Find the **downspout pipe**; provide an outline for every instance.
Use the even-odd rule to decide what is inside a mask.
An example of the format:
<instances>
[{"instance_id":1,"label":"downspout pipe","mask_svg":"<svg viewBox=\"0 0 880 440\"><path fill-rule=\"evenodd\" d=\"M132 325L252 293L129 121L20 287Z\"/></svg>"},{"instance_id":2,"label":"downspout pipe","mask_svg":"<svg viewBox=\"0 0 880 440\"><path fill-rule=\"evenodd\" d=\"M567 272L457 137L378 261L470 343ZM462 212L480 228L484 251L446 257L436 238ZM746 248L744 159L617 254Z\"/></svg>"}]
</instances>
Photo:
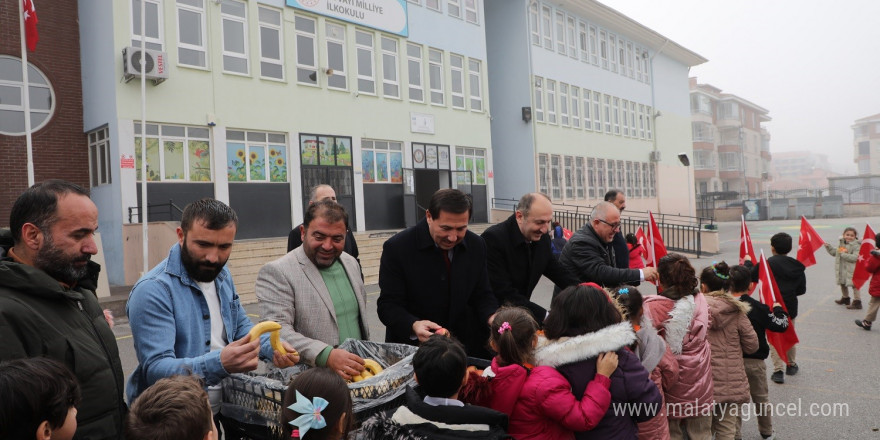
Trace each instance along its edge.
<instances>
[{"instance_id":1,"label":"downspout pipe","mask_svg":"<svg viewBox=\"0 0 880 440\"><path fill-rule=\"evenodd\" d=\"M651 109L652 107L651 122L654 124L652 145L653 151L653 156L656 157L658 149L657 139L659 131L656 122L657 109L655 99L655 86L656 82L654 74L654 58L662 52L671 40L666 39L661 47L649 57L651 83ZM657 208L657 212L661 213L659 179L659 167L655 164L655 178Z\"/></svg>"}]
</instances>

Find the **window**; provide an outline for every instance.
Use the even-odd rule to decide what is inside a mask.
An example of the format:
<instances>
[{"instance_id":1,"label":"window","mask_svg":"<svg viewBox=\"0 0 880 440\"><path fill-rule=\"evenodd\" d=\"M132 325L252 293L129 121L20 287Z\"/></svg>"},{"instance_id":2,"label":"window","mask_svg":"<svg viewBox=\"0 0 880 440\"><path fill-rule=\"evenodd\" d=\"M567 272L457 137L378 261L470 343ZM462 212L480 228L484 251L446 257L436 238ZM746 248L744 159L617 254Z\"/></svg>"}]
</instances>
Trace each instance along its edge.
<instances>
[{"instance_id":1,"label":"window","mask_svg":"<svg viewBox=\"0 0 880 440\"><path fill-rule=\"evenodd\" d=\"M641 181L641 168L643 164L639 162L635 162L633 172L633 186L632 193L634 197L642 197L643 191Z\"/></svg>"},{"instance_id":2,"label":"window","mask_svg":"<svg viewBox=\"0 0 880 440\"><path fill-rule=\"evenodd\" d=\"M627 137L630 135L629 126L629 114L628 110L629 106L629 100L621 100L620 112L622 123L622 129L623 135Z\"/></svg>"},{"instance_id":3,"label":"window","mask_svg":"<svg viewBox=\"0 0 880 440\"><path fill-rule=\"evenodd\" d=\"M201 127L190 127L170 125L146 124L146 137L147 181L211 181L211 164L209 134L209 129ZM136 167L136 179L142 182L141 167L142 156L141 141L141 124L134 124L134 136Z\"/></svg>"},{"instance_id":4,"label":"window","mask_svg":"<svg viewBox=\"0 0 880 440\"><path fill-rule=\"evenodd\" d=\"M260 55L261 77L283 80L284 76L283 58L282 15L281 11L260 6L258 9L260 38Z\"/></svg>"},{"instance_id":5,"label":"window","mask_svg":"<svg viewBox=\"0 0 880 440\"><path fill-rule=\"evenodd\" d=\"M529 23L531 39L532 44L537 46L541 46L540 23L538 5L535 1L529 5Z\"/></svg>"},{"instance_id":6,"label":"window","mask_svg":"<svg viewBox=\"0 0 880 440\"><path fill-rule=\"evenodd\" d=\"M560 11L556 11L555 16L555 27L556 49L559 54L566 55L565 25L565 14Z\"/></svg>"},{"instance_id":7,"label":"window","mask_svg":"<svg viewBox=\"0 0 880 440\"><path fill-rule=\"evenodd\" d=\"M422 81L422 50L421 46L411 43L407 43L407 50L408 79L409 87L409 100L417 102L424 102L424 89Z\"/></svg>"},{"instance_id":8,"label":"window","mask_svg":"<svg viewBox=\"0 0 880 440\"><path fill-rule=\"evenodd\" d=\"M584 88L582 97L583 115L583 125L585 129L589 130L593 130L591 111L592 105L591 100L591 96L592 92Z\"/></svg>"},{"instance_id":9,"label":"window","mask_svg":"<svg viewBox=\"0 0 880 440\"><path fill-rule=\"evenodd\" d=\"M580 114L579 110L580 106L580 91L578 87L571 86L571 123L574 128L580 128Z\"/></svg>"},{"instance_id":10,"label":"window","mask_svg":"<svg viewBox=\"0 0 880 440\"><path fill-rule=\"evenodd\" d=\"M620 188L618 180L617 182L615 168L616 170L616 162L613 160L606 160L607 179L606 181L608 189Z\"/></svg>"},{"instance_id":11,"label":"window","mask_svg":"<svg viewBox=\"0 0 880 440\"><path fill-rule=\"evenodd\" d=\"M544 122L543 95L543 79L540 77L535 77L534 100L535 112L535 116L536 120L540 122Z\"/></svg>"},{"instance_id":12,"label":"window","mask_svg":"<svg viewBox=\"0 0 880 440\"><path fill-rule=\"evenodd\" d=\"M692 122L692 134L694 142L710 142L714 141L714 138L712 126L710 124L703 122Z\"/></svg>"},{"instance_id":13,"label":"window","mask_svg":"<svg viewBox=\"0 0 880 440\"><path fill-rule=\"evenodd\" d=\"M226 130L227 148L227 176L229 182L288 182L288 167L286 137L282 134L259 132Z\"/></svg>"},{"instance_id":14,"label":"window","mask_svg":"<svg viewBox=\"0 0 880 440\"><path fill-rule=\"evenodd\" d=\"M625 179L625 162L621 160L617 161L616 174L616 187L621 188L625 190L627 183Z\"/></svg>"},{"instance_id":15,"label":"window","mask_svg":"<svg viewBox=\"0 0 880 440\"><path fill-rule=\"evenodd\" d=\"M316 33L316 22L314 19L297 15L295 18L297 72L297 82L303 84L317 85L317 56Z\"/></svg>"},{"instance_id":16,"label":"window","mask_svg":"<svg viewBox=\"0 0 880 440\"><path fill-rule=\"evenodd\" d=\"M585 179L584 166L584 157L576 157L575 170L575 179L576 199L584 199L584 188L585 184L584 179Z\"/></svg>"},{"instance_id":17,"label":"window","mask_svg":"<svg viewBox=\"0 0 880 440\"><path fill-rule=\"evenodd\" d=\"M363 177L363 183L402 183L403 153L403 146L402 142L376 140L368 140L366 139L361 141L361 150Z\"/></svg>"},{"instance_id":18,"label":"window","mask_svg":"<svg viewBox=\"0 0 880 440\"><path fill-rule=\"evenodd\" d=\"M637 105L635 101L630 101L629 107L629 111L631 124L630 136L634 138L638 138L636 116L636 105Z\"/></svg>"},{"instance_id":19,"label":"window","mask_svg":"<svg viewBox=\"0 0 880 440\"><path fill-rule=\"evenodd\" d=\"M470 106L472 111L482 111L483 109L481 78L481 64L480 60L470 59L468 61L468 70L470 101Z\"/></svg>"},{"instance_id":20,"label":"window","mask_svg":"<svg viewBox=\"0 0 880 440\"><path fill-rule=\"evenodd\" d=\"M205 20L204 0L177 0L178 64L183 65L203 68L207 67L206 51Z\"/></svg>"},{"instance_id":21,"label":"window","mask_svg":"<svg viewBox=\"0 0 880 440\"><path fill-rule=\"evenodd\" d=\"M604 132L609 135L612 131L611 114L611 95L604 95L603 109L604 119Z\"/></svg>"},{"instance_id":22,"label":"window","mask_svg":"<svg viewBox=\"0 0 880 440\"><path fill-rule=\"evenodd\" d=\"M479 17L477 4L477 0L465 0L465 17L467 22L474 24L479 24Z\"/></svg>"},{"instance_id":23,"label":"window","mask_svg":"<svg viewBox=\"0 0 880 440\"><path fill-rule=\"evenodd\" d=\"M608 51L610 64L610 68L613 73L618 73L617 52L617 39L615 34L608 33Z\"/></svg>"},{"instance_id":24,"label":"window","mask_svg":"<svg viewBox=\"0 0 880 440\"><path fill-rule=\"evenodd\" d=\"M648 169L648 177L646 186L650 191L650 197L656 197L655 179L656 174L655 172L656 166L654 163L650 163Z\"/></svg>"},{"instance_id":25,"label":"window","mask_svg":"<svg viewBox=\"0 0 880 440\"><path fill-rule=\"evenodd\" d=\"M598 40L599 44L599 53L601 61L601 68L608 70L609 66L608 53L608 47L607 34L605 30L601 29L599 32L599 36Z\"/></svg>"},{"instance_id":26,"label":"window","mask_svg":"<svg viewBox=\"0 0 880 440\"><path fill-rule=\"evenodd\" d=\"M565 199L574 199L574 189L573 156L564 156L564 168L565 190Z\"/></svg>"},{"instance_id":27,"label":"window","mask_svg":"<svg viewBox=\"0 0 880 440\"><path fill-rule=\"evenodd\" d=\"M711 99L707 96L702 94L696 93L691 96L691 113L699 113L708 115L712 116L712 112Z\"/></svg>"},{"instance_id":28,"label":"window","mask_svg":"<svg viewBox=\"0 0 880 440\"><path fill-rule=\"evenodd\" d=\"M547 122L551 124L557 124L556 113L556 81L547 79Z\"/></svg>"},{"instance_id":29,"label":"window","mask_svg":"<svg viewBox=\"0 0 880 440\"><path fill-rule=\"evenodd\" d=\"M633 45L631 42L627 42L626 45L627 74L630 78L634 78L634 66L635 62L633 49Z\"/></svg>"},{"instance_id":30,"label":"window","mask_svg":"<svg viewBox=\"0 0 880 440\"><path fill-rule=\"evenodd\" d=\"M355 37L357 55L358 85L358 90L363 93L372 94L376 94L375 85L374 52L374 36L370 33L359 30L355 32Z\"/></svg>"},{"instance_id":31,"label":"window","mask_svg":"<svg viewBox=\"0 0 880 440\"><path fill-rule=\"evenodd\" d=\"M694 150L694 166L695 170L713 170L716 168L715 159L715 155L713 151L699 150Z\"/></svg>"},{"instance_id":32,"label":"window","mask_svg":"<svg viewBox=\"0 0 880 440\"><path fill-rule=\"evenodd\" d=\"M445 101L444 97L443 76L444 69L443 66L443 52L436 49L429 49L429 79L431 102L433 104L440 105L444 105Z\"/></svg>"},{"instance_id":33,"label":"window","mask_svg":"<svg viewBox=\"0 0 880 440\"><path fill-rule=\"evenodd\" d=\"M548 173L547 166L548 168L547 155L545 154L538 154L538 169L539 191L544 194L549 194L549 184Z\"/></svg>"},{"instance_id":34,"label":"window","mask_svg":"<svg viewBox=\"0 0 880 440\"><path fill-rule=\"evenodd\" d=\"M470 171L473 178L473 184L482 185L487 185L486 162L486 150L482 148L456 147L456 170L463 171Z\"/></svg>"},{"instance_id":35,"label":"window","mask_svg":"<svg viewBox=\"0 0 880 440\"><path fill-rule=\"evenodd\" d=\"M464 87L464 59L461 55L450 54L450 83L451 103L453 108L463 109L465 108Z\"/></svg>"},{"instance_id":36,"label":"window","mask_svg":"<svg viewBox=\"0 0 880 440\"><path fill-rule=\"evenodd\" d=\"M652 140L653 138L652 126L653 116L653 110L651 106L646 107L647 112L645 117L646 133L647 140Z\"/></svg>"},{"instance_id":37,"label":"window","mask_svg":"<svg viewBox=\"0 0 880 440\"><path fill-rule=\"evenodd\" d=\"M624 76L627 75L627 67L626 62L627 58L625 48L626 44L623 39L618 39L618 57L619 73Z\"/></svg>"},{"instance_id":38,"label":"window","mask_svg":"<svg viewBox=\"0 0 880 440\"><path fill-rule=\"evenodd\" d=\"M568 104L569 106L569 100L568 85L564 83L560 83L559 87L560 91L559 101L560 113L560 121L562 126L570 126Z\"/></svg>"},{"instance_id":39,"label":"window","mask_svg":"<svg viewBox=\"0 0 880 440\"><path fill-rule=\"evenodd\" d=\"M0 55L0 134L15 136L25 135L24 88L21 59L15 57ZM55 99L53 90L46 76L32 64L28 63L28 93L30 107L31 133L35 132L43 127L50 120L55 108Z\"/></svg>"},{"instance_id":40,"label":"window","mask_svg":"<svg viewBox=\"0 0 880 440\"><path fill-rule=\"evenodd\" d=\"M449 16L456 18L461 18L461 0L447 0L447 11Z\"/></svg>"},{"instance_id":41,"label":"window","mask_svg":"<svg viewBox=\"0 0 880 440\"><path fill-rule=\"evenodd\" d=\"M718 119L739 119L739 108L737 103L733 102L721 102L718 107Z\"/></svg>"},{"instance_id":42,"label":"window","mask_svg":"<svg viewBox=\"0 0 880 440\"><path fill-rule=\"evenodd\" d=\"M590 62L594 65L598 65L599 53L598 47L597 27L590 25L589 28Z\"/></svg>"},{"instance_id":43,"label":"window","mask_svg":"<svg viewBox=\"0 0 880 440\"><path fill-rule=\"evenodd\" d=\"M861 156L870 156L870 141L860 141L858 144L858 155Z\"/></svg>"},{"instance_id":44,"label":"window","mask_svg":"<svg viewBox=\"0 0 880 440\"><path fill-rule=\"evenodd\" d=\"M643 60L642 57L642 50L639 46L635 46L635 69L636 77L637 81L641 82L643 81L642 64Z\"/></svg>"},{"instance_id":45,"label":"window","mask_svg":"<svg viewBox=\"0 0 880 440\"><path fill-rule=\"evenodd\" d=\"M88 133L88 140L89 144L88 148L90 179L91 188L104 184L111 184L111 169L109 137L109 129L106 127Z\"/></svg>"},{"instance_id":46,"label":"window","mask_svg":"<svg viewBox=\"0 0 880 440\"><path fill-rule=\"evenodd\" d=\"M582 62L589 63L589 39L587 31L587 25L583 22L578 21L578 44L580 55L580 59Z\"/></svg>"},{"instance_id":47,"label":"window","mask_svg":"<svg viewBox=\"0 0 880 440\"><path fill-rule=\"evenodd\" d=\"M650 76L648 52L644 51L641 58L642 62L641 62L643 73L644 82L647 84L651 84Z\"/></svg>"},{"instance_id":48,"label":"window","mask_svg":"<svg viewBox=\"0 0 880 440\"><path fill-rule=\"evenodd\" d=\"M613 132L616 136L621 134L620 123L620 116L619 105L620 101L618 97L613 97L612 104L612 116Z\"/></svg>"},{"instance_id":49,"label":"window","mask_svg":"<svg viewBox=\"0 0 880 440\"><path fill-rule=\"evenodd\" d=\"M551 197L554 199L559 199L562 197L561 178L561 160L559 155L552 155L551 158L550 172L551 178Z\"/></svg>"},{"instance_id":50,"label":"window","mask_svg":"<svg viewBox=\"0 0 880 440\"><path fill-rule=\"evenodd\" d=\"M593 120L593 130L597 132L602 132L601 113L600 109L601 103L601 94L594 91L592 100L593 108L592 114Z\"/></svg>"},{"instance_id":51,"label":"window","mask_svg":"<svg viewBox=\"0 0 880 440\"><path fill-rule=\"evenodd\" d=\"M595 198L596 196L597 181L595 164L596 160L593 158L587 158L587 193L589 198Z\"/></svg>"},{"instance_id":52,"label":"window","mask_svg":"<svg viewBox=\"0 0 880 440\"><path fill-rule=\"evenodd\" d=\"M145 28L146 32L141 33L141 0L131 0L132 14L132 32L131 45L135 47L140 47L142 35L144 42L144 46L148 49L163 51L163 47L162 28L163 30L162 9L161 0L143 0Z\"/></svg>"},{"instance_id":53,"label":"window","mask_svg":"<svg viewBox=\"0 0 880 440\"><path fill-rule=\"evenodd\" d=\"M596 176L596 198L602 198L606 192L605 159L597 159Z\"/></svg>"},{"instance_id":54,"label":"window","mask_svg":"<svg viewBox=\"0 0 880 440\"><path fill-rule=\"evenodd\" d=\"M645 134L645 121L646 117L645 112L645 107L643 104L639 104L638 108L639 130L639 139L646 139Z\"/></svg>"},{"instance_id":55,"label":"window","mask_svg":"<svg viewBox=\"0 0 880 440\"><path fill-rule=\"evenodd\" d=\"M741 170L740 155L738 152L721 152L723 153L718 153L720 166L720 170L725 171L734 171Z\"/></svg>"},{"instance_id":56,"label":"window","mask_svg":"<svg viewBox=\"0 0 880 440\"><path fill-rule=\"evenodd\" d=\"M221 9L223 44L223 68L224 72L238 73L247 75L249 71L247 50L248 46L247 37L247 7L246 3L235 0L222 0Z\"/></svg>"},{"instance_id":57,"label":"window","mask_svg":"<svg viewBox=\"0 0 880 440\"><path fill-rule=\"evenodd\" d=\"M574 17L568 16L566 19L566 32L568 51L568 55L573 58L577 59L578 57L577 37L576 28L576 21Z\"/></svg>"},{"instance_id":58,"label":"window","mask_svg":"<svg viewBox=\"0 0 880 440\"><path fill-rule=\"evenodd\" d=\"M383 81L383 94L387 97L400 98L399 86L398 65L398 40L383 36L381 39L382 61Z\"/></svg>"},{"instance_id":59,"label":"window","mask_svg":"<svg viewBox=\"0 0 880 440\"><path fill-rule=\"evenodd\" d=\"M328 68L332 70L332 74L327 75L328 88L343 90L347 90L346 51L345 27L341 25L329 22L325 22L325 41L327 53L327 58Z\"/></svg>"},{"instance_id":60,"label":"window","mask_svg":"<svg viewBox=\"0 0 880 440\"><path fill-rule=\"evenodd\" d=\"M541 24L543 40L543 44L545 49L552 50L553 46L552 33L552 12L549 6L542 6Z\"/></svg>"},{"instance_id":61,"label":"window","mask_svg":"<svg viewBox=\"0 0 880 440\"><path fill-rule=\"evenodd\" d=\"M441 6L440 4L440 0L425 0L425 4L428 9L435 10L435 11L442 12Z\"/></svg>"},{"instance_id":62,"label":"window","mask_svg":"<svg viewBox=\"0 0 880 440\"><path fill-rule=\"evenodd\" d=\"M861 159L859 160L858 161L858 174L861 175L870 174L871 170L870 169L870 160L868 159Z\"/></svg>"}]
</instances>

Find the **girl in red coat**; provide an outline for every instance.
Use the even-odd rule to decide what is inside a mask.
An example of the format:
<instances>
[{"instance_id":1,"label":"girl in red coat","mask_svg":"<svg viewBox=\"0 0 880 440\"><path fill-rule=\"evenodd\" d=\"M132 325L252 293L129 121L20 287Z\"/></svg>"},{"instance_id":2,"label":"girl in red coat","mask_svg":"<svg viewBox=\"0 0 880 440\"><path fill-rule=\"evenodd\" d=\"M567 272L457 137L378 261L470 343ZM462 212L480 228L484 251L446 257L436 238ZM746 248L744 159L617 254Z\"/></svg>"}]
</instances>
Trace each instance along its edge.
<instances>
[{"instance_id":1,"label":"girl in red coat","mask_svg":"<svg viewBox=\"0 0 880 440\"><path fill-rule=\"evenodd\" d=\"M562 440L574 439L574 431L592 430L606 414L611 400L610 387L610 377L617 367L617 354L611 353L603 356L597 364L598 373L578 399L572 392L568 382L556 369L545 366L534 367L533 350L538 339L536 323L527 309L515 307L501 309L494 317L489 344L498 354L481 376L473 371L459 396L465 402L485 406L509 415L508 434L519 440L539 439Z\"/></svg>"},{"instance_id":2,"label":"girl in red coat","mask_svg":"<svg viewBox=\"0 0 880 440\"><path fill-rule=\"evenodd\" d=\"M871 330L872 322L876 320L878 311L880 308L880 277L877 276L877 271L880 270L880 249L871 250L871 256L867 263L867 269L872 275L869 287L869 293L871 297L867 313L864 320L855 320L856 325L865 330Z\"/></svg>"}]
</instances>

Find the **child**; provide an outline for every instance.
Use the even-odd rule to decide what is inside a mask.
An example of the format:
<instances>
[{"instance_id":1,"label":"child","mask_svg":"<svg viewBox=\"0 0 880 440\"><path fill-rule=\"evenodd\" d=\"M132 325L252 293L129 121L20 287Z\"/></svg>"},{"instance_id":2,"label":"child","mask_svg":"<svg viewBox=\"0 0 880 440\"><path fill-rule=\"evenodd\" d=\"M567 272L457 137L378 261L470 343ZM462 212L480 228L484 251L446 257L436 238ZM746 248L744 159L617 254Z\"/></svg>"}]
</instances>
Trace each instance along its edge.
<instances>
[{"instance_id":1,"label":"child","mask_svg":"<svg viewBox=\"0 0 880 440\"><path fill-rule=\"evenodd\" d=\"M553 237L551 241L551 247L553 256L558 259L563 249L567 243L567 239L565 238L563 233L563 229L558 222L554 222Z\"/></svg>"},{"instance_id":2,"label":"child","mask_svg":"<svg viewBox=\"0 0 880 440\"><path fill-rule=\"evenodd\" d=\"M644 303L645 312L651 319L658 332L664 339L678 362L679 368L679 377L677 381L664 384L667 408L671 410L668 416L670 438L677 439L689 438L702 440L711 438L713 384L710 362L710 345L707 339L709 320L708 306L704 295L696 291L697 283L695 271L684 255L672 253L660 259L658 267L660 294L647 297Z\"/></svg>"},{"instance_id":3,"label":"child","mask_svg":"<svg viewBox=\"0 0 880 440\"><path fill-rule=\"evenodd\" d=\"M833 301L837 304L846 305L848 309L862 309L859 289L853 285L852 279L856 263L858 259L861 242L858 239L857 231L852 227L848 227L844 229L843 235L840 239L838 247L834 247L828 243L824 243L824 247L829 254L835 258L835 271L837 283L840 287L842 295L840 299ZM848 288L852 286L853 294L853 300L851 305Z\"/></svg>"},{"instance_id":4,"label":"child","mask_svg":"<svg viewBox=\"0 0 880 440\"><path fill-rule=\"evenodd\" d=\"M76 378L66 366L52 359L39 357L0 362L0 395L2 399L0 406L0 439L72 440L77 427L77 407L80 403L80 389Z\"/></svg>"},{"instance_id":5,"label":"child","mask_svg":"<svg viewBox=\"0 0 880 440\"><path fill-rule=\"evenodd\" d=\"M736 421L742 405L749 402L749 388L742 353L750 354L756 352L759 346L755 331L747 317L749 306L733 297L728 291L730 276L728 265L723 261L704 268L700 275L701 291L706 297L710 314L710 321L708 339L711 345L711 365L713 379L715 408L712 427L716 440L734 440L736 432Z\"/></svg>"},{"instance_id":6,"label":"child","mask_svg":"<svg viewBox=\"0 0 880 440\"><path fill-rule=\"evenodd\" d=\"M500 439L511 438L505 434L508 422L508 415L491 409L473 405L466 405L458 399L459 389L468 380L467 357L461 343L450 337L434 335L421 344L413 358L413 366L418 389L424 397L411 387L406 389L406 405L370 418L362 424L361 437L366 440L422 438L444 440L477 439Z\"/></svg>"},{"instance_id":7,"label":"child","mask_svg":"<svg viewBox=\"0 0 880 440\"><path fill-rule=\"evenodd\" d=\"M748 379L751 399L757 406L756 412L760 434L764 440L773 437L773 432L768 395L768 388L765 361L769 354L769 346L766 339L765 331L784 332L788 327L788 316L780 304L774 302L772 313L768 306L749 296L750 282L750 270L744 266L733 266L730 270L730 284L729 289L732 295L750 307L747 316L755 331L758 341L758 350L750 354L743 353L743 359L746 375ZM737 418L736 438L741 438L742 413Z\"/></svg>"},{"instance_id":8,"label":"child","mask_svg":"<svg viewBox=\"0 0 880 440\"><path fill-rule=\"evenodd\" d=\"M353 412L351 394L344 380L329 368L312 368L293 377L284 395L281 417L283 433L282 438L289 439L316 440L338 440L347 438L352 428ZM317 412L320 417L310 417Z\"/></svg>"},{"instance_id":9,"label":"child","mask_svg":"<svg viewBox=\"0 0 880 440\"><path fill-rule=\"evenodd\" d=\"M678 380L678 364L664 340L659 336L650 319L643 311L643 297L635 287L626 287L612 291L612 295L625 321L630 321L636 333L637 339L634 347L630 347L639 359L658 389L662 399L664 392L664 383L673 383ZM669 440L669 431L665 411L665 398L658 416L646 421L638 423L639 438L646 438L658 440Z\"/></svg>"},{"instance_id":10,"label":"child","mask_svg":"<svg viewBox=\"0 0 880 440\"><path fill-rule=\"evenodd\" d=\"M607 294L597 284L587 283L567 288L551 300L551 309L544 326L546 338L539 341L535 354L537 364L555 367L568 381L575 396L582 395L590 382L594 380L600 364L598 357L608 351L615 352L618 357L618 367L610 377L611 381L610 390L613 410L609 410L593 430L576 432L575 439L635 439L639 436L636 423L650 419L658 413L662 399L658 390L637 358L627 347L637 340L630 322L621 322L621 316Z\"/></svg>"},{"instance_id":11,"label":"child","mask_svg":"<svg viewBox=\"0 0 880 440\"><path fill-rule=\"evenodd\" d=\"M798 314L798 297L806 292L806 285L805 266L797 260L786 255L792 250L792 237L786 233L777 233L771 237L771 251L773 255L766 260L773 274L789 315L791 324L793 324ZM795 362L796 346L792 346L787 352L788 364L785 363L774 348L770 352L774 368L771 378L775 383L781 384L785 382L784 375L796 375L800 366ZM759 266L753 266L752 271L752 281L757 282L759 278Z\"/></svg>"},{"instance_id":12,"label":"child","mask_svg":"<svg viewBox=\"0 0 880 440\"><path fill-rule=\"evenodd\" d=\"M629 268L636 269L644 268L645 266L643 259L645 255L645 249L638 241L636 237L633 233L626 233L625 238L629 252Z\"/></svg>"},{"instance_id":13,"label":"child","mask_svg":"<svg viewBox=\"0 0 880 440\"><path fill-rule=\"evenodd\" d=\"M865 330L871 330L872 322L876 320L878 309L880 309L880 277L872 276L869 286L869 293L871 297L866 315L864 320L855 320L856 325ZM875 249L870 252L872 256L867 263L867 269L869 273L876 274L880 266L880 250Z\"/></svg>"},{"instance_id":14,"label":"child","mask_svg":"<svg viewBox=\"0 0 880 440\"><path fill-rule=\"evenodd\" d=\"M125 429L125 440L218 440L218 435L208 396L197 376L186 376L178 375L159 380L143 392L132 405L128 414Z\"/></svg>"},{"instance_id":15,"label":"child","mask_svg":"<svg viewBox=\"0 0 880 440\"><path fill-rule=\"evenodd\" d=\"M574 431L583 431L593 429L605 415L611 400L609 377L617 367L617 355L613 353L599 355L596 377L592 380L582 398L578 399L572 393L568 381L556 370L548 366L533 367L533 350L538 339L537 324L527 309L513 307L501 309L494 317L489 346L498 353L481 376L471 372L467 385L462 388L462 401L488 407L507 414L510 420L508 433L518 439L571 439ZM481 382L486 385L470 385Z\"/></svg>"}]
</instances>

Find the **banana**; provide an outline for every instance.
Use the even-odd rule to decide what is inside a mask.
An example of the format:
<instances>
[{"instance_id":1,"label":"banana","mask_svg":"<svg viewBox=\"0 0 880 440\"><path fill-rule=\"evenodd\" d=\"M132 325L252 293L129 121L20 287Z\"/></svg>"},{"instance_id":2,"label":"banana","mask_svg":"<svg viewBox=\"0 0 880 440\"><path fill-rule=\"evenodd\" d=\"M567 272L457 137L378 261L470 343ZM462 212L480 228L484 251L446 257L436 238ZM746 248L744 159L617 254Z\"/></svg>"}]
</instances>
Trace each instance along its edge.
<instances>
[{"instance_id":1,"label":"banana","mask_svg":"<svg viewBox=\"0 0 880 440\"><path fill-rule=\"evenodd\" d=\"M374 360L370 359L364 359L364 363L365 371L370 372L371 376L380 374L383 370L382 366Z\"/></svg>"},{"instance_id":2,"label":"banana","mask_svg":"<svg viewBox=\"0 0 880 440\"><path fill-rule=\"evenodd\" d=\"M273 321L263 321L253 326L249 333L251 340L255 340L260 337L260 335L267 332L271 332L270 341L271 345L275 351L277 351L283 355L287 355L287 351L284 349L280 339L280 333L281 325Z\"/></svg>"}]
</instances>

